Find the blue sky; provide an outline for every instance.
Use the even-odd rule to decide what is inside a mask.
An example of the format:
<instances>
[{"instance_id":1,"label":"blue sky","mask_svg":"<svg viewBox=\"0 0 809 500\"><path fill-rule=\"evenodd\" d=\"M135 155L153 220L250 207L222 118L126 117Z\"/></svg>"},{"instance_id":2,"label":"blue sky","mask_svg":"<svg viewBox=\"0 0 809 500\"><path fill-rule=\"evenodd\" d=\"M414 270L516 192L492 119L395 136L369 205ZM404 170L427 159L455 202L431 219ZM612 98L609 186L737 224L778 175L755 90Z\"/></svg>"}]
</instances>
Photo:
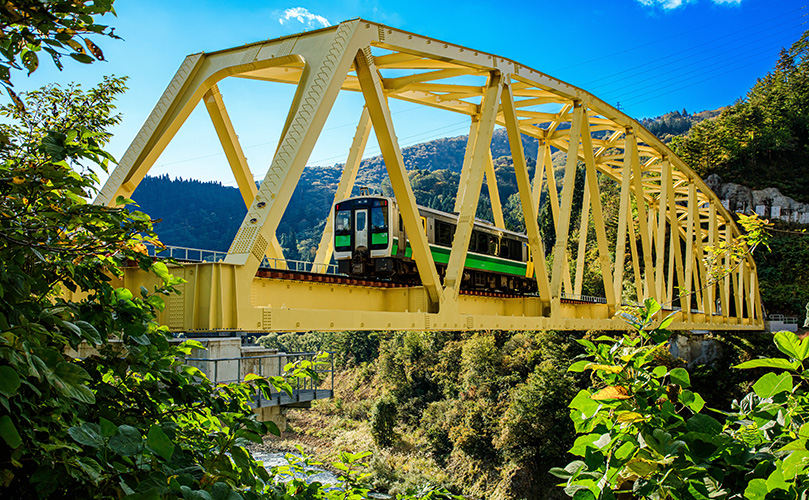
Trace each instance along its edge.
<instances>
[{"instance_id":1,"label":"blue sky","mask_svg":"<svg viewBox=\"0 0 809 500\"><path fill-rule=\"evenodd\" d=\"M129 77L129 90L118 103L124 118L109 149L118 158L122 155L187 53L212 51L312 29L358 17L507 57L591 92L637 119L659 115L675 109L695 112L731 104L773 67L781 48L790 46L809 26L809 9L802 0L537 0L532 2L507 0L427 1L331 1L117 0L118 17L108 19L124 41L97 39L108 60L88 66L68 61L62 73L45 65L29 78L16 74L17 90L32 89L53 81L94 84L107 74ZM232 79L219 85L255 177L263 178L271 160L294 88L290 86ZM150 173L235 184L203 105L199 105ZM468 131L468 119L458 115L420 109L411 103L392 103L393 119L403 146L438 138L462 135ZM345 160L361 107L358 96L341 96L310 159L310 165L331 165ZM379 154L373 139L369 143L366 156Z\"/></svg>"}]
</instances>

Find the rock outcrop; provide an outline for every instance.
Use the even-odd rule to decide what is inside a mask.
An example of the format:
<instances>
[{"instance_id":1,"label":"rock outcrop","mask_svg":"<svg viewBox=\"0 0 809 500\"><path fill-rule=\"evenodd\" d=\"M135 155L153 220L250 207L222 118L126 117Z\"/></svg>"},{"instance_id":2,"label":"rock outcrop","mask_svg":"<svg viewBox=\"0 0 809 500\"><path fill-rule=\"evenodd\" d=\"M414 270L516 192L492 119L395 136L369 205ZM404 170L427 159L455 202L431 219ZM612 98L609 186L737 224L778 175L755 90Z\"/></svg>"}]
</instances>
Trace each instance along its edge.
<instances>
[{"instance_id":1,"label":"rock outcrop","mask_svg":"<svg viewBox=\"0 0 809 500\"><path fill-rule=\"evenodd\" d=\"M800 224L809 225L809 204L801 203L780 193L777 188L767 188L760 190L753 190L740 184L726 183L716 174L712 174L704 180L709 188L714 191L721 200L723 205L730 211L748 214L755 212L762 217Z\"/></svg>"}]
</instances>

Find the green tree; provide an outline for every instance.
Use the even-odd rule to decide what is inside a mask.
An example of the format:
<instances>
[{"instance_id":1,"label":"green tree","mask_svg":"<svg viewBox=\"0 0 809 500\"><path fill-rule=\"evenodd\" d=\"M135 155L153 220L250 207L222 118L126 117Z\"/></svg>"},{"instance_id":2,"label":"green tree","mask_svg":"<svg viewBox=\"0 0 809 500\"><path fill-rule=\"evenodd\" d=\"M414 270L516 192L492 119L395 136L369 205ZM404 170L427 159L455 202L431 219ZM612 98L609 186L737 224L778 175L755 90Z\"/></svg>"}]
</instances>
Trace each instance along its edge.
<instances>
[{"instance_id":1,"label":"green tree","mask_svg":"<svg viewBox=\"0 0 809 500\"><path fill-rule=\"evenodd\" d=\"M570 452L581 458L551 472L566 481L565 492L571 497L585 499L614 499L626 494L636 498L675 499L768 499L805 498L809 490L808 452L809 430L809 399L806 370L809 359L809 340L802 340L789 331L776 333L773 339L777 348L786 358L755 359L736 365L739 369L764 368L771 369L752 384L753 391L724 411L708 409L700 395L692 391L689 373L683 368L670 369L654 362L657 351L664 349L671 333L665 330L673 316L660 321L654 317L661 307L652 299L647 299L643 307L625 317L635 330L619 339L603 336L593 342L581 340L588 353L570 367L570 371L591 371L597 385L591 390L581 390L570 404L571 416L579 436Z\"/></svg>"},{"instance_id":2,"label":"green tree","mask_svg":"<svg viewBox=\"0 0 809 500\"><path fill-rule=\"evenodd\" d=\"M153 496L178 497L202 490L215 495L238 491L249 498L270 487L270 475L253 460L243 446L275 428L256 422L248 405L257 388L267 393L270 384L262 378L248 384L214 387L200 371L183 364L183 357L199 344L174 342L166 329L155 322L155 311L164 308L163 296L179 283L162 262L154 262L143 253L143 241L153 241L151 220L145 214L123 208L124 200L112 208L86 203L99 182L91 166L106 168L110 156L102 149L110 136L105 129L119 120L111 103L125 89L123 79L109 78L90 91L55 85L24 95L25 107L5 105L0 110L6 121L0 128L9 140L0 151L0 383L0 491L4 498L72 497L97 498ZM155 272L162 280L154 290L141 289L138 294L115 286L123 265L131 261ZM74 355L83 343L93 348L83 359ZM289 387L279 377L272 382L289 391Z\"/></svg>"},{"instance_id":3,"label":"green tree","mask_svg":"<svg viewBox=\"0 0 809 500\"><path fill-rule=\"evenodd\" d=\"M9 0L0 4L0 29L2 33L0 40L0 82L18 106L22 103L11 89L12 71L26 69L29 75L39 67L41 52L46 52L61 71L62 67L61 57L68 56L82 63L90 63L96 60L104 60L103 52L88 36L97 35L118 38L114 33L114 29L98 22L98 17L110 13L114 15L113 0Z\"/></svg>"}]
</instances>

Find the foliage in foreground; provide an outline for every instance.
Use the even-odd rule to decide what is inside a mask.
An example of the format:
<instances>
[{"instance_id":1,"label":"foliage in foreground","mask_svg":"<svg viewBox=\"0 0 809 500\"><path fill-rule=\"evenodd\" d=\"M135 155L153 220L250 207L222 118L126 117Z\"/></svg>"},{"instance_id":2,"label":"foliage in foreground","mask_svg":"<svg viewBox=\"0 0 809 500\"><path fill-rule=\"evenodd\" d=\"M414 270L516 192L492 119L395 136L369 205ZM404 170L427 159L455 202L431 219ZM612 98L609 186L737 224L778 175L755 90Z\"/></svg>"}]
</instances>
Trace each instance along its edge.
<instances>
[{"instance_id":1,"label":"foliage in foreground","mask_svg":"<svg viewBox=\"0 0 809 500\"><path fill-rule=\"evenodd\" d=\"M565 480L565 492L576 499L612 499L627 495L643 498L668 499L754 499L805 498L809 489L809 450L806 443L809 438L809 396L805 390L809 374L805 372L809 351L809 339L801 340L791 332L781 332L774 335L775 346L789 358L763 358L740 363L736 368L765 368L777 370L767 372L756 381L752 391L726 411L707 408L700 395L692 391L688 372L681 368L670 369L653 364L655 352L663 348L671 333L665 330L672 318L668 318L652 329L659 305L650 298L633 314L624 314L635 331L620 338L602 336L594 342L580 341L588 352L569 368L575 372L590 371L597 387L580 391L570 404L570 414L579 435L571 451L579 459L550 472Z\"/></svg>"},{"instance_id":2,"label":"foliage in foreground","mask_svg":"<svg viewBox=\"0 0 809 500\"><path fill-rule=\"evenodd\" d=\"M199 342L178 342L155 319L155 312L164 309L164 299L180 283L162 262L155 262L143 253L146 240L156 245L149 216L123 207L132 200L119 199L117 208L87 204L99 181L87 164L106 169L110 157L103 149L109 138L106 128L118 122L112 102L125 89L123 80L111 78L85 93L79 86L53 86L23 96L26 106L0 106L7 123L0 126L9 141L0 151L0 418L0 497L26 499L51 497L137 499L170 498L225 500L302 497L335 499L362 498L370 492L360 471L365 455L344 454L334 466L343 472L336 487L303 482L280 469L270 470L255 460L246 447L269 432L280 434L275 424L257 422L249 405L258 392L269 399L271 390L292 391L286 378L247 375L245 383L213 385L201 371L184 363L184 359ZM161 285L133 292L117 285L123 266L135 263L159 276ZM312 361L286 366L289 376L312 376ZM412 493L427 498L450 498L444 491L429 489Z\"/></svg>"}]
</instances>

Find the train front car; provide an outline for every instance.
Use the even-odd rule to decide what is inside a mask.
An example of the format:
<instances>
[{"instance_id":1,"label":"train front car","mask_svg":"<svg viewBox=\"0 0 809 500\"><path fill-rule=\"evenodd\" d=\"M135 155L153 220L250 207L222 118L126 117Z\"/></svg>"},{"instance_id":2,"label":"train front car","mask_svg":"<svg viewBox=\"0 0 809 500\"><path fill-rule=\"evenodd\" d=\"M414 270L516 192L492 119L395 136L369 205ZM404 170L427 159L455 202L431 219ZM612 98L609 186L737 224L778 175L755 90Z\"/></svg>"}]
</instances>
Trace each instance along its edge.
<instances>
[{"instance_id":1,"label":"train front car","mask_svg":"<svg viewBox=\"0 0 809 500\"><path fill-rule=\"evenodd\" d=\"M361 196L343 200L334 204L332 212L334 219L334 258L338 265L339 272L350 276L367 277L392 277L396 267L391 255L394 237L391 233L391 221L395 211L395 204L391 198L372 196Z\"/></svg>"},{"instance_id":2,"label":"train front car","mask_svg":"<svg viewBox=\"0 0 809 500\"><path fill-rule=\"evenodd\" d=\"M335 203L332 210L334 234L334 257L340 272L352 277L365 278L382 278L401 283L419 283L419 277L406 232L403 227L395 199L386 197L361 195ZM536 292L533 266L530 265L526 236L496 227L485 221L476 220L464 266L461 288L467 290L490 291L526 294ZM419 214L438 273L443 278L449 258L457 222L457 215L419 206Z\"/></svg>"}]
</instances>

